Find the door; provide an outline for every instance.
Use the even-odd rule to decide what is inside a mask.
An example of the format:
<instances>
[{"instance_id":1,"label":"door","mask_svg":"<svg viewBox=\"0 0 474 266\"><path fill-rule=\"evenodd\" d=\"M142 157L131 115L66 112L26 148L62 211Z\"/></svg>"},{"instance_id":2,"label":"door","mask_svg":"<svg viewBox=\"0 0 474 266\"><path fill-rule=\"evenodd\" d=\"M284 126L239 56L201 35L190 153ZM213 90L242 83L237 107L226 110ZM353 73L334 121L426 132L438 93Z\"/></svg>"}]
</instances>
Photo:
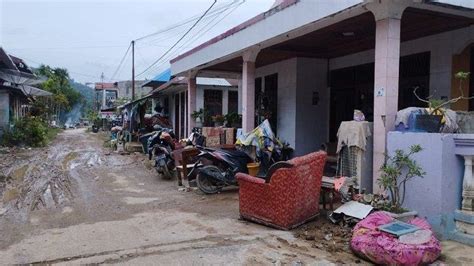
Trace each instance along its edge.
<instances>
[{"instance_id":1,"label":"door","mask_svg":"<svg viewBox=\"0 0 474 266\"><path fill-rule=\"evenodd\" d=\"M266 101L263 103L267 105L268 114L267 118L269 121L272 129L275 135L277 135L278 107L278 74L273 74L265 77L265 91Z\"/></svg>"},{"instance_id":2,"label":"door","mask_svg":"<svg viewBox=\"0 0 474 266\"><path fill-rule=\"evenodd\" d=\"M177 136L181 138L180 131L180 121L179 123L180 110L179 105L180 107L180 99L179 94L175 94L174 97L174 131Z\"/></svg>"},{"instance_id":3,"label":"door","mask_svg":"<svg viewBox=\"0 0 474 266\"><path fill-rule=\"evenodd\" d=\"M209 117L205 119L205 123L208 124L212 124L212 121L210 121L209 122L210 117L215 116L218 115L222 115L222 104L223 92L220 90L213 90L208 89L204 90L204 108L208 113Z\"/></svg>"},{"instance_id":4,"label":"door","mask_svg":"<svg viewBox=\"0 0 474 266\"><path fill-rule=\"evenodd\" d=\"M399 102L398 106L399 110L409 107L426 107L426 103L418 100L414 93L414 89L417 88L416 93L421 99L426 99L429 95L430 58L430 52L425 52L401 57L400 59L399 96ZM445 95L434 95L436 97L447 96Z\"/></svg>"},{"instance_id":5,"label":"door","mask_svg":"<svg viewBox=\"0 0 474 266\"><path fill-rule=\"evenodd\" d=\"M355 107L355 103L354 98L356 94L354 88L331 88L330 99L330 141L333 142L337 141L337 132L341 122L345 121L349 121L353 119L353 114Z\"/></svg>"}]
</instances>

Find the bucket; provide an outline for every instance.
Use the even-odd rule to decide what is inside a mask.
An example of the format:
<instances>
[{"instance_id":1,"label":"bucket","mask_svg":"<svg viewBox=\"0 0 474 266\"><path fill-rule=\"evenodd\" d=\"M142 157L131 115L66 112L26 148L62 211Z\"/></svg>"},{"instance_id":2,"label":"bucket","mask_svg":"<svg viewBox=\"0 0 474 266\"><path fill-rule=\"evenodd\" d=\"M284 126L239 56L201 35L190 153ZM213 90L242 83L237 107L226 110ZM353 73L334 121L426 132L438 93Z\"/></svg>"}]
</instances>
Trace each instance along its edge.
<instances>
[{"instance_id":1,"label":"bucket","mask_svg":"<svg viewBox=\"0 0 474 266\"><path fill-rule=\"evenodd\" d=\"M253 176L257 176L257 175L259 171L260 164L258 163L248 163L247 166L248 171L249 175Z\"/></svg>"}]
</instances>

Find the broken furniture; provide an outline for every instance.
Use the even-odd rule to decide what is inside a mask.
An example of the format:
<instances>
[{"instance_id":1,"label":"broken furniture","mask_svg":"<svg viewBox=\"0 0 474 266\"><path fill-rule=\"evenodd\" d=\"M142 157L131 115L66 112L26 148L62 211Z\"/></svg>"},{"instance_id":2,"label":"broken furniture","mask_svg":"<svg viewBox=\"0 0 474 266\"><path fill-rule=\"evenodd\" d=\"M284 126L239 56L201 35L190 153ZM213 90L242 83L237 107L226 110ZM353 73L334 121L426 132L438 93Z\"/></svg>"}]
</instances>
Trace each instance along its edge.
<instances>
[{"instance_id":1,"label":"broken furniture","mask_svg":"<svg viewBox=\"0 0 474 266\"><path fill-rule=\"evenodd\" d=\"M418 227L422 230L424 234L420 234L416 232L402 236L398 238L394 235L380 230L380 226L393 222L395 220L390 215L384 212L376 212L371 214L357 224L353 230L353 235L350 244L353 251L358 255L378 265L426 265L435 262L441 253L441 248L440 243L435 237L428 222L421 218L414 218L408 223Z\"/></svg>"},{"instance_id":2,"label":"broken furniture","mask_svg":"<svg viewBox=\"0 0 474 266\"><path fill-rule=\"evenodd\" d=\"M326 163L324 171L324 175L330 176L334 176L336 173L337 169L338 155L336 151L337 149L337 143L335 142L328 142L321 145L321 149L325 151L326 151L327 155Z\"/></svg>"},{"instance_id":3,"label":"broken furniture","mask_svg":"<svg viewBox=\"0 0 474 266\"><path fill-rule=\"evenodd\" d=\"M281 229L289 230L302 224L316 217L319 213L319 202L323 170L326 158L326 153L322 151L306 155L301 157L297 157L287 162L289 167L280 168L271 173L267 180L240 173L236 174L240 186L239 193L239 205L241 218Z\"/></svg>"},{"instance_id":4,"label":"broken furniture","mask_svg":"<svg viewBox=\"0 0 474 266\"><path fill-rule=\"evenodd\" d=\"M354 177L357 183L355 187L360 190L364 189L368 192L372 192L373 182L372 176L373 160L373 123L364 121L346 121L341 123L337 134L338 138L337 151L339 157L338 158L337 176Z\"/></svg>"},{"instance_id":5,"label":"broken furniture","mask_svg":"<svg viewBox=\"0 0 474 266\"><path fill-rule=\"evenodd\" d=\"M329 206L331 211L334 210L333 204L336 192L335 187L334 178L323 176L322 179L321 192L321 196L324 210L327 210L327 201L328 199Z\"/></svg>"},{"instance_id":6,"label":"broken furniture","mask_svg":"<svg viewBox=\"0 0 474 266\"><path fill-rule=\"evenodd\" d=\"M178 181L178 186L183 186L183 181L186 181L185 187L189 187L188 173L194 166L193 160L200 152L197 148L191 147L187 147L189 148L185 148L178 150L174 150L173 154L175 161L177 173Z\"/></svg>"}]
</instances>

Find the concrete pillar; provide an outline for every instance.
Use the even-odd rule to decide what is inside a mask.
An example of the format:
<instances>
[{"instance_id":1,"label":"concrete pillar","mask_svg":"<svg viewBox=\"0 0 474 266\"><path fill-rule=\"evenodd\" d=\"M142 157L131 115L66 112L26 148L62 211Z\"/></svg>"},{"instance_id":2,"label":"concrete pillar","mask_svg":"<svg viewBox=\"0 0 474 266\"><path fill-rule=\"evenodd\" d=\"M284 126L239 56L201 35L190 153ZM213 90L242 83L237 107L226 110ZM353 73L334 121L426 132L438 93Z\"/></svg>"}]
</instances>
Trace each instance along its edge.
<instances>
[{"instance_id":1,"label":"concrete pillar","mask_svg":"<svg viewBox=\"0 0 474 266\"><path fill-rule=\"evenodd\" d=\"M238 83L238 113L241 114L242 114L242 80L243 79L239 78Z\"/></svg>"},{"instance_id":2,"label":"concrete pillar","mask_svg":"<svg viewBox=\"0 0 474 266\"><path fill-rule=\"evenodd\" d=\"M242 92L242 123L244 133L250 132L254 128L255 120L255 62L247 61L243 61Z\"/></svg>"},{"instance_id":3,"label":"concrete pillar","mask_svg":"<svg viewBox=\"0 0 474 266\"><path fill-rule=\"evenodd\" d=\"M465 211L473 212L474 210L474 188L473 165L473 158L474 156L470 155L465 155L464 158L464 164L465 166L463 179L462 206L462 210Z\"/></svg>"},{"instance_id":4,"label":"concrete pillar","mask_svg":"<svg viewBox=\"0 0 474 266\"><path fill-rule=\"evenodd\" d=\"M388 131L393 130L396 114L398 110L399 71L400 51L400 24L401 20L397 18L385 18L376 22L375 66L374 91L374 154L373 161L374 191L377 192L378 188L377 180L379 176L379 169L385 163L386 140Z\"/></svg>"},{"instance_id":5,"label":"concrete pillar","mask_svg":"<svg viewBox=\"0 0 474 266\"><path fill-rule=\"evenodd\" d=\"M196 101L197 89L196 76L190 74L188 78L188 93L186 119L187 117L187 128L185 131L188 136L192 130L195 126L195 121L191 118L191 114L195 111L196 111Z\"/></svg>"},{"instance_id":6,"label":"concrete pillar","mask_svg":"<svg viewBox=\"0 0 474 266\"><path fill-rule=\"evenodd\" d=\"M250 132L254 128L255 124L255 63L258 51L254 50L249 50L244 53L243 56L242 84L242 128L244 133Z\"/></svg>"},{"instance_id":7,"label":"concrete pillar","mask_svg":"<svg viewBox=\"0 0 474 266\"><path fill-rule=\"evenodd\" d=\"M224 115L228 114L228 101L229 91L228 89L224 89L223 91L222 98L222 114Z\"/></svg>"}]
</instances>

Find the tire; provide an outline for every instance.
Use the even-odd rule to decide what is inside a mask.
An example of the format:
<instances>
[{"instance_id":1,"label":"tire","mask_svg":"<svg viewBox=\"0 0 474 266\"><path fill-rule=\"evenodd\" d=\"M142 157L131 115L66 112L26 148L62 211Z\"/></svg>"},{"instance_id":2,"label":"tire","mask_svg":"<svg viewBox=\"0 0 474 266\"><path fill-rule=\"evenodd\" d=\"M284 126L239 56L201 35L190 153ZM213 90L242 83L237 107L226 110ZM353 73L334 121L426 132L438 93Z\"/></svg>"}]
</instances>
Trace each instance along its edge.
<instances>
[{"instance_id":1,"label":"tire","mask_svg":"<svg viewBox=\"0 0 474 266\"><path fill-rule=\"evenodd\" d=\"M166 164L160 168L163 170L162 174L162 178L166 180L171 180L173 177L172 173L169 170Z\"/></svg>"},{"instance_id":2,"label":"tire","mask_svg":"<svg viewBox=\"0 0 474 266\"><path fill-rule=\"evenodd\" d=\"M221 174L221 170L217 167L213 165L208 165L210 166L205 166L199 169L196 179L197 186L203 193L208 194L215 194L221 191L223 187L222 185L215 184L211 178L207 175L202 173L204 172L202 171L210 173Z\"/></svg>"}]
</instances>

